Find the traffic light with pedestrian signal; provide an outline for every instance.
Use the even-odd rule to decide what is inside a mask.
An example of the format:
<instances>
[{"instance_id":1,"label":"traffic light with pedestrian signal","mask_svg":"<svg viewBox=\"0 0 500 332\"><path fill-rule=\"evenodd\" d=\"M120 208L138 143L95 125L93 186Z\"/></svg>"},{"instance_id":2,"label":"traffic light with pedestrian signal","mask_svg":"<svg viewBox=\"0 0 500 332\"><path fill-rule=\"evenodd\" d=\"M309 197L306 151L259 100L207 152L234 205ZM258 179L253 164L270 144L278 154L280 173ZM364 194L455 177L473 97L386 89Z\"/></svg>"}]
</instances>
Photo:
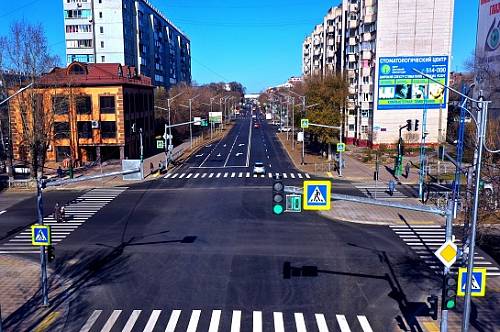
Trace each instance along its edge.
<instances>
[{"instance_id":1,"label":"traffic light with pedestrian signal","mask_svg":"<svg viewBox=\"0 0 500 332\"><path fill-rule=\"evenodd\" d=\"M429 304L429 315L433 320L437 320L438 316L438 296L434 295L432 295L428 297L427 300Z\"/></svg>"},{"instance_id":2,"label":"traffic light with pedestrian signal","mask_svg":"<svg viewBox=\"0 0 500 332\"><path fill-rule=\"evenodd\" d=\"M53 245L49 245L48 247L47 245L47 259L49 263L54 261L55 259L55 249Z\"/></svg>"},{"instance_id":3,"label":"traffic light with pedestrian signal","mask_svg":"<svg viewBox=\"0 0 500 332\"><path fill-rule=\"evenodd\" d=\"M442 304L443 309L448 310L454 309L456 307L457 287L457 282L454 275L449 274L444 277Z\"/></svg>"},{"instance_id":4,"label":"traffic light with pedestrian signal","mask_svg":"<svg viewBox=\"0 0 500 332\"><path fill-rule=\"evenodd\" d=\"M419 121L417 118L414 123L414 131L418 131L419 127Z\"/></svg>"},{"instance_id":5,"label":"traffic light with pedestrian signal","mask_svg":"<svg viewBox=\"0 0 500 332\"><path fill-rule=\"evenodd\" d=\"M277 174L274 179L272 191L272 199L273 213L277 215L279 215L283 213L284 212L285 198L284 190L284 186L278 175Z\"/></svg>"},{"instance_id":6,"label":"traffic light with pedestrian signal","mask_svg":"<svg viewBox=\"0 0 500 332\"><path fill-rule=\"evenodd\" d=\"M407 124L406 126L407 130L407 131L411 131L412 129L412 120L406 120Z\"/></svg>"}]
</instances>

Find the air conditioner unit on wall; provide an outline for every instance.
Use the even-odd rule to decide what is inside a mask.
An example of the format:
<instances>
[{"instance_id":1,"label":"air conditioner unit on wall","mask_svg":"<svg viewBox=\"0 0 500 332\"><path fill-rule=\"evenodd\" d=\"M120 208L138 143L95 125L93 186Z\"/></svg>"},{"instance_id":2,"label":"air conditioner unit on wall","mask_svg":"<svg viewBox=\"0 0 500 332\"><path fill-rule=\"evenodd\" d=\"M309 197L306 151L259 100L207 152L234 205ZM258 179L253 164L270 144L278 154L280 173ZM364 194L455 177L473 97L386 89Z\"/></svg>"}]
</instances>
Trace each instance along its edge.
<instances>
[{"instance_id":1,"label":"air conditioner unit on wall","mask_svg":"<svg viewBox=\"0 0 500 332\"><path fill-rule=\"evenodd\" d=\"M92 129L98 129L99 127L99 121L95 120L93 120L92 119L91 124Z\"/></svg>"}]
</instances>

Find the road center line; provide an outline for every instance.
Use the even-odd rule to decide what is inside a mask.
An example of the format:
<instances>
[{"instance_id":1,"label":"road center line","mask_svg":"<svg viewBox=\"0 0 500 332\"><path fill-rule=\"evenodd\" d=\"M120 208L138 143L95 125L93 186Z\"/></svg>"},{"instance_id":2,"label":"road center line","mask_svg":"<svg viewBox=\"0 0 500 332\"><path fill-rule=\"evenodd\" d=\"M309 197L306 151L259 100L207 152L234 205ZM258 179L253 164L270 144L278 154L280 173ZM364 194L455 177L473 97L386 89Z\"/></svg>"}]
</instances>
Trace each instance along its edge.
<instances>
[{"instance_id":1,"label":"road center line","mask_svg":"<svg viewBox=\"0 0 500 332\"><path fill-rule=\"evenodd\" d=\"M240 134L236 135L235 139L230 149L224 164L224 166L225 168L231 155L232 151L239 136L239 135Z\"/></svg>"},{"instance_id":2,"label":"road center line","mask_svg":"<svg viewBox=\"0 0 500 332\"><path fill-rule=\"evenodd\" d=\"M252 122L250 119L249 134L248 143L247 152L246 167L249 167L249 163L251 147L252 129Z\"/></svg>"}]
</instances>

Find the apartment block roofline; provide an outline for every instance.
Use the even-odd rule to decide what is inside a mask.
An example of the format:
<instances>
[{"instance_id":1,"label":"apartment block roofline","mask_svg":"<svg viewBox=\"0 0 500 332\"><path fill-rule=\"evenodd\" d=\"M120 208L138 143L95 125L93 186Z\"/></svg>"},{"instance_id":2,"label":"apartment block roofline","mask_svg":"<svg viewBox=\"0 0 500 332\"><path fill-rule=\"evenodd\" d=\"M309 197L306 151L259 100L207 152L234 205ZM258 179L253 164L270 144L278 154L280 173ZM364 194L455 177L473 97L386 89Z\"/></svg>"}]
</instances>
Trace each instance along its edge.
<instances>
[{"instance_id":1,"label":"apartment block roofline","mask_svg":"<svg viewBox=\"0 0 500 332\"><path fill-rule=\"evenodd\" d=\"M142 0L145 4L159 16L169 23L170 25L180 33L190 42L190 39L186 33L179 28L170 20L154 6L147 0Z\"/></svg>"}]
</instances>

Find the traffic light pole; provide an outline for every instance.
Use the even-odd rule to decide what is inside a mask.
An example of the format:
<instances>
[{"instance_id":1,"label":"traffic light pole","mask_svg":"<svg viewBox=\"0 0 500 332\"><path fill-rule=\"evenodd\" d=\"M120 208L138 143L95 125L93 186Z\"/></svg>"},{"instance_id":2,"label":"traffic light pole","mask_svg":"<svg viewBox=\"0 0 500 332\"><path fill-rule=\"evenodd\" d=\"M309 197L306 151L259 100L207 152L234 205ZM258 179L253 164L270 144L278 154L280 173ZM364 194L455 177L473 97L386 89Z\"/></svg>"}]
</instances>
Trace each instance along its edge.
<instances>
[{"instance_id":1,"label":"traffic light pole","mask_svg":"<svg viewBox=\"0 0 500 332\"><path fill-rule=\"evenodd\" d=\"M453 219L453 201L448 201L446 212L445 235L445 241L451 241L453 234L453 227L452 223ZM445 300L445 293L447 289L446 284L443 282L441 315L440 332L446 332L448 329L448 308L444 304ZM446 280L448 275L451 269L445 266L443 273L443 280Z\"/></svg>"},{"instance_id":2,"label":"traffic light pole","mask_svg":"<svg viewBox=\"0 0 500 332\"><path fill-rule=\"evenodd\" d=\"M47 268L47 263L46 259L45 246L40 246L41 284L43 303L44 307L49 305L48 294ZM43 225L43 207L42 184L42 179L38 178L37 181L37 225Z\"/></svg>"}]
</instances>

